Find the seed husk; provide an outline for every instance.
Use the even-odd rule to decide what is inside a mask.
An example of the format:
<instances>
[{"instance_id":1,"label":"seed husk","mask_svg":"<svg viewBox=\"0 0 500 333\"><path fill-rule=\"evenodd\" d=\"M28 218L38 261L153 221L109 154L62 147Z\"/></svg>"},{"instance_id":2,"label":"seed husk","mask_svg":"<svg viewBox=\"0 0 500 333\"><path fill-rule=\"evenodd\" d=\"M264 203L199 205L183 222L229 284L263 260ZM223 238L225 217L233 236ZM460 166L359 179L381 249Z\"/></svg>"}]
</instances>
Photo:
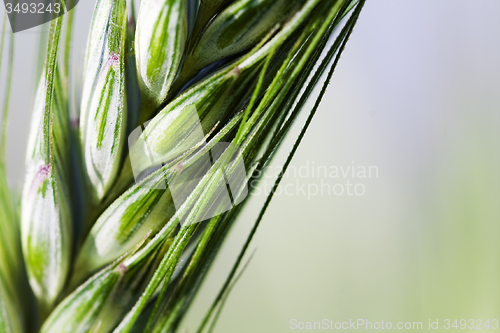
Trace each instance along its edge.
<instances>
[{"instance_id":1,"label":"seed husk","mask_svg":"<svg viewBox=\"0 0 500 333\"><path fill-rule=\"evenodd\" d=\"M21 230L23 251L30 283L34 292L42 306L46 309L51 308L63 287L69 270L72 248L72 225L70 199L68 184L69 160L69 127L68 114L58 70L55 70L53 91L51 85L47 83L45 71L38 87L32 119L26 166L26 173L22 199ZM52 95L50 108L45 108L46 98L48 94Z\"/></svg>"},{"instance_id":2,"label":"seed husk","mask_svg":"<svg viewBox=\"0 0 500 333\"><path fill-rule=\"evenodd\" d=\"M125 139L127 115L126 111L125 82L125 63L127 27L126 0L99 0L96 5L88 41L86 54L80 119L80 136L85 166L85 172L91 199L95 202L100 202L115 179L120 166Z\"/></svg>"},{"instance_id":3,"label":"seed husk","mask_svg":"<svg viewBox=\"0 0 500 333\"><path fill-rule=\"evenodd\" d=\"M146 108L155 110L165 101L179 69L186 45L188 31L187 14L187 0L142 0L140 6L135 37L135 50L137 71L144 104L148 104Z\"/></svg>"},{"instance_id":4,"label":"seed husk","mask_svg":"<svg viewBox=\"0 0 500 333\"><path fill-rule=\"evenodd\" d=\"M112 265L95 275L70 295L60 304L56 308L45 322L40 333L57 333L70 332L75 333L98 332L106 332L104 331L99 331L100 326L108 326L97 322L100 313L106 305L109 298L117 292L116 289L120 280L123 276L123 271L116 267L116 265ZM111 320L111 318L101 318L104 320Z\"/></svg>"},{"instance_id":5,"label":"seed husk","mask_svg":"<svg viewBox=\"0 0 500 333\"><path fill-rule=\"evenodd\" d=\"M180 81L185 82L206 66L228 57L235 55L250 48L255 45L277 26L281 25L299 9L304 0L240 0L233 3L214 18L205 28L202 34L188 52L181 74Z\"/></svg>"}]
</instances>

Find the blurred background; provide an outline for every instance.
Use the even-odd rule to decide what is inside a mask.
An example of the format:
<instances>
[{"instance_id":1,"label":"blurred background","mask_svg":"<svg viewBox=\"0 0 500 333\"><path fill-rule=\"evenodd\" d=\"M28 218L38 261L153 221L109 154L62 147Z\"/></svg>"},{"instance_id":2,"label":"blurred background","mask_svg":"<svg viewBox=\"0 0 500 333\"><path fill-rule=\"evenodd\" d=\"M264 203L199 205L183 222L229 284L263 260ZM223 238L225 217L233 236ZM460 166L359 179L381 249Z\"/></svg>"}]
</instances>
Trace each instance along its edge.
<instances>
[{"instance_id":1,"label":"blurred background","mask_svg":"<svg viewBox=\"0 0 500 333\"><path fill-rule=\"evenodd\" d=\"M423 322L423 331L429 331L427 323L438 320L441 331L447 320L474 319L474 326L488 321L493 332L493 319L500 319L500 2L492 0L464 0L418 1L379 0L367 2L325 97L293 161L289 172L266 214L248 253L255 252L246 270L228 298L215 332L294 332L292 323L329 321L338 322L361 319L372 322ZM12 188L21 189L25 149L36 81L37 45L40 33L49 29L43 26L16 34L14 73L8 134L8 170ZM312 101L305 109L231 233L182 326L181 332L194 332L222 284L258 214L259 210L311 107ZM76 8L73 55L74 75L80 70L94 1L81 1ZM357 186L357 193L347 194L347 182ZM358 171L370 167L373 172L365 178ZM327 189L336 186L337 192L328 194Z\"/></svg>"}]
</instances>

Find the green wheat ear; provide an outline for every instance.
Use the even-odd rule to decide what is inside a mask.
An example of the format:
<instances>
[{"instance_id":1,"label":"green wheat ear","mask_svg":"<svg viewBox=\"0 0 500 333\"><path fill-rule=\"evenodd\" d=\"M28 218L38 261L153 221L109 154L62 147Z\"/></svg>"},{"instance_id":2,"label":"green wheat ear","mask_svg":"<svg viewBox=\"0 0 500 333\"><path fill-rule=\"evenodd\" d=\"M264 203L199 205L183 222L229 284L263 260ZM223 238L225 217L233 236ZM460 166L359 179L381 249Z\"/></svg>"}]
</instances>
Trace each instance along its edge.
<instances>
[{"instance_id":1,"label":"green wheat ear","mask_svg":"<svg viewBox=\"0 0 500 333\"><path fill-rule=\"evenodd\" d=\"M325 71L331 68L321 93L276 183L276 188L313 116L364 4L365 0L145 0L141 2L136 26L134 21L133 0L128 7L126 0L97 0L88 37L81 95L79 129L69 127L69 106L74 98L69 76L69 66L73 13L53 19L47 41L46 59L39 78L28 143L26 171L19 215L7 183L5 160L6 107L4 113L0 152L0 333L176 332L232 225L237 221L252 182L258 182L261 170L269 163ZM232 271L197 331L212 331L229 292L237 279L237 271L246 250L272 197L271 193ZM39 303L35 312L25 299L28 281ZM64 16L68 19L63 53L58 51ZM343 27L332 44L330 38L338 27ZM39 325L27 325L34 317L41 319ZM79 224L81 214L86 215L85 227ZM182 185L180 191L171 183L172 179ZM127 95L142 96L140 102Z\"/></svg>"}]
</instances>

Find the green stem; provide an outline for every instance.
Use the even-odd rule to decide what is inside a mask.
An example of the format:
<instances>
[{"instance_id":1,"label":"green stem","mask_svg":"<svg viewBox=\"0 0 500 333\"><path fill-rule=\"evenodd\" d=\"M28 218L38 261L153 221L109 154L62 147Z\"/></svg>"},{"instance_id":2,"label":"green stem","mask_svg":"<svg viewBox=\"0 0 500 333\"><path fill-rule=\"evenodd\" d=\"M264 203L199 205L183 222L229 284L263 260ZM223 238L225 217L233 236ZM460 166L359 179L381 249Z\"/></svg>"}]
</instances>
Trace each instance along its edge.
<instances>
[{"instance_id":1,"label":"green stem","mask_svg":"<svg viewBox=\"0 0 500 333\"><path fill-rule=\"evenodd\" d=\"M6 139L7 122L8 116L6 111L4 108L2 115L2 128L0 142L0 163L4 164L5 162ZM5 11L4 16L2 30L2 35L0 43L0 71L3 58L3 54L5 34L6 21L8 20L7 14Z\"/></svg>"},{"instance_id":2,"label":"green stem","mask_svg":"<svg viewBox=\"0 0 500 333\"><path fill-rule=\"evenodd\" d=\"M8 119L10 103L11 92L13 73L13 68L15 40L14 34L12 34L10 38L9 49L9 55L7 64L8 68L8 72L6 81L6 85L4 99L3 112L2 125L2 129L1 148L0 155L3 160L2 163L5 163L6 147L6 138L8 123Z\"/></svg>"}]
</instances>

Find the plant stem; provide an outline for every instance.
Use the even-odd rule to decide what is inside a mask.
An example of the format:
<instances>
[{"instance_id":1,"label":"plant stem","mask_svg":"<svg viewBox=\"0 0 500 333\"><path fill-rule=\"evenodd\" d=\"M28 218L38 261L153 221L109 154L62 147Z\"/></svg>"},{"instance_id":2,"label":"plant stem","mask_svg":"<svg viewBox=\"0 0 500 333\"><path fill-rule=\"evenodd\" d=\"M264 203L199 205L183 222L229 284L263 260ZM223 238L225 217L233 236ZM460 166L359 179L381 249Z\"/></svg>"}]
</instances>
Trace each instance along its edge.
<instances>
[{"instance_id":1,"label":"plant stem","mask_svg":"<svg viewBox=\"0 0 500 333\"><path fill-rule=\"evenodd\" d=\"M2 129L1 148L0 155L3 160L3 163L5 163L6 147L6 137L8 125L8 118L10 103L11 92L13 73L13 67L15 40L14 34L11 34L10 38L9 49L9 55L7 65L8 67L8 71L6 83L6 87L4 97L3 113L2 124Z\"/></svg>"},{"instance_id":2,"label":"plant stem","mask_svg":"<svg viewBox=\"0 0 500 333\"><path fill-rule=\"evenodd\" d=\"M0 163L4 164L5 162L6 140L7 122L8 118L8 111L4 109L2 113L2 128L0 140ZM4 16L2 30L2 35L0 43L0 71L3 58L3 54L5 34L6 21L8 20L7 13L5 11Z\"/></svg>"}]
</instances>

